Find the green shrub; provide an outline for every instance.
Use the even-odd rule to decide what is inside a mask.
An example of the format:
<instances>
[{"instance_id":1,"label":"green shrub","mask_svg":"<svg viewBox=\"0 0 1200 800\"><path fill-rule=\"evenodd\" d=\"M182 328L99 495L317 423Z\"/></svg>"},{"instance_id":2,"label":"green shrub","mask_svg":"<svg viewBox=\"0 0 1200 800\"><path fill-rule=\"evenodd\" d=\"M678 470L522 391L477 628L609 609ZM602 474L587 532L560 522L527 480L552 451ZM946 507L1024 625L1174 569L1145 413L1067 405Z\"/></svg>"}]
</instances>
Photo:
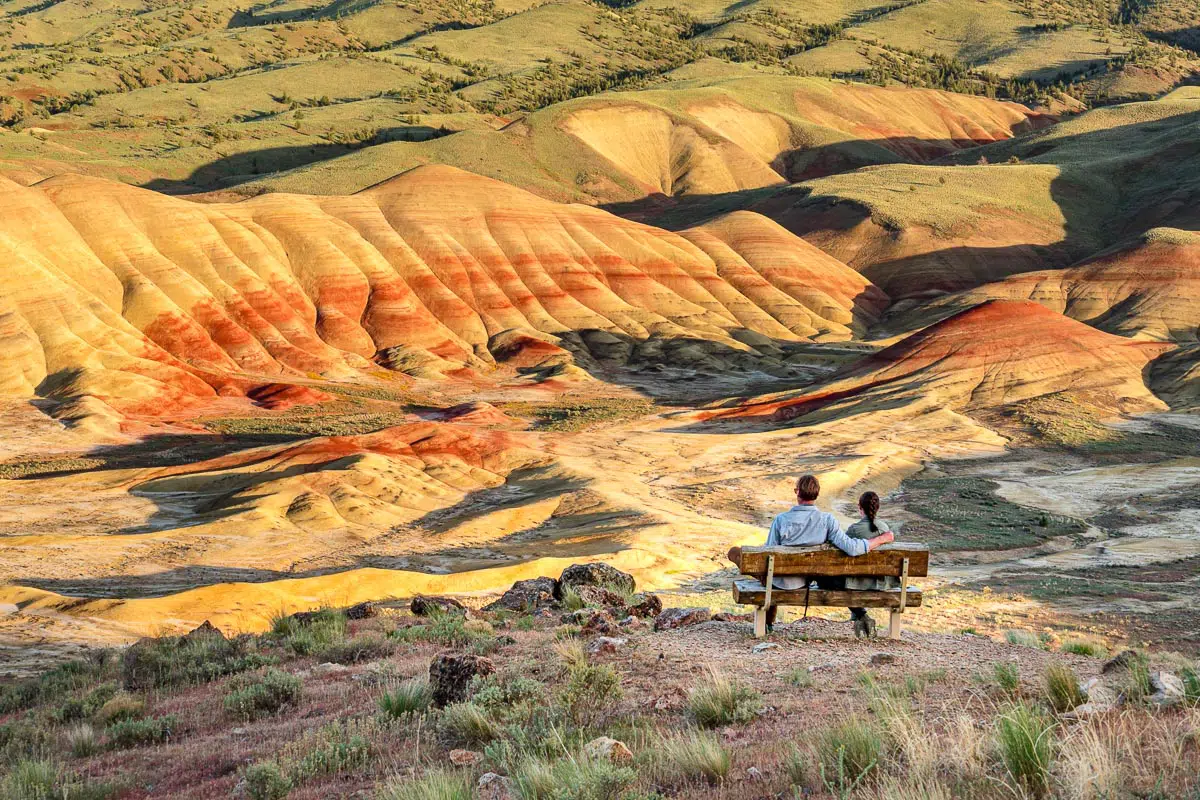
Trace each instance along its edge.
<instances>
[{"instance_id":1,"label":"green shrub","mask_svg":"<svg viewBox=\"0 0 1200 800\"><path fill-rule=\"evenodd\" d=\"M565 686L560 693L560 702L577 721L586 722L593 719L606 708L620 699L623 695L619 676L611 666L585 663L569 668Z\"/></svg>"},{"instance_id":2,"label":"green shrub","mask_svg":"<svg viewBox=\"0 0 1200 800\"><path fill-rule=\"evenodd\" d=\"M1087 697L1081 689L1076 675L1072 669L1067 665L1055 662L1048 666L1045 673L1045 690L1047 699L1052 709L1058 713L1064 713L1073 709L1087 701Z\"/></svg>"},{"instance_id":3,"label":"green shrub","mask_svg":"<svg viewBox=\"0 0 1200 800\"><path fill-rule=\"evenodd\" d=\"M816 738L816 752L820 777L828 790L840 796L845 796L851 792L877 768L884 754L884 736L878 725L870 720L852 718L824 730Z\"/></svg>"},{"instance_id":4,"label":"green shrub","mask_svg":"<svg viewBox=\"0 0 1200 800\"><path fill-rule=\"evenodd\" d=\"M1067 639L1061 645L1060 650L1065 653L1080 655L1099 658L1105 658L1108 654L1108 649L1103 643L1092 640L1080 639Z\"/></svg>"},{"instance_id":5,"label":"green shrub","mask_svg":"<svg viewBox=\"0 0 1200 800\"><path fill-rule=\"evenodd\" d=\"M511 708L526 703L538 702L544 697L545 686L538 681L514 674L494 674L483 678L475 677L470 688L472 702L484 708L493 709Z\"/></svg>"},{"instance_id":6,"label":"green shrub","mask_svg":"<svg viewBox=\"0 0 1200 800\"><path fill-rule=\"evenodd\" d=\"M1021 787L1035 794L1043 794L1048 788L1055 744L1053 721L1026 704L1017 704L996 720L996 741L1001 760L1012 779Z\"/></svg>"},{"instance_id":7,"label":"green shrub","mask_svg":"<svg viewBox=\"0 0 1200 800\"><path fill-rule=\"evenodd\" d=\"M617 766L607 761L570 757L552 762L533 760L526 762L516 772L514 779L520 797L525 800L617 800L638 776L632 769Z\"/></svg>"},{"instance_id":8,"label":"green shrub","mask_svg":"<svg viewBox=\"0 0 1200 800\"><path fill-rule=\"evenodd\" d=\"M788 683L797 688L810 688L813 684L813 679L809 669L802 667L790 670L785 679Z\"/></svg>"},{"instance_id":9,"label":"green shrub","mask_svg":"<svg viewBox=\"0 0 1200 800\"><path fill-rule=\"evenodd\" d=\"M32 679L19 682L0 688L0 715L29 708L48 699L58 699L84 688L105 674L108 668L106 653L96 659L71 661L60 665Z\"/></svg>"},{"instance_id":10,"label":"green shrub","mask_svg":"<svg viewBox=\"0 0 1200 800\"><path fill-rule=\"evenodd\" d=\"M484 744L500 736L500 728L485 710L472 703L451 704L443 709L438 724L439 735L450 744L472 746Z\"/></svg>"},{"instance_id":11,"label":"green shrub","mask_svg":"<svg viewBox=\"0 0 1200 800\"><path fill-rule=\"evenodd\" d=\"M395 719L399 719L423 713L429 708L432 702L432 693L428 680L414 679L400 684L393 689L380 696L377 702L381 711L388 716Z\"/></svg>"},{"instance_id":12,"label":"green shrub","mask_svg":"<svg viewBox=\"0 0 1200 800\"><path fill-rule=\"evenodd\" d=\"M170 737L176 725L176 719L172 714L160 717L143 719L122 719L111 724L105 729L108 746L117 749L162 742Z\"/></svg>"},{"instance_id":13,"label":"green shrub","mask_svg":"<svg viewBox=\"0 0 1200 800\"><path fill-rule=\"evenodd\" d=\"M466 773L434 770L424 774L421 778L396 778L389 781L381 788L377 796L378 800L473 800L473 788L469 777Z\"/></svg>"},{"instance_id":14,"label":"green shrub","mask_svg":"<svg viewBox=\"0 0 1200 800\"><path fill-rule=\"evenodd\" d=\"M341 664L355 664L378 660L387 657L395 650L395 643L375 634L365 634L340 643L336 643L320 651L318 656L325 661Z\"/></svg>"},{"instance_id":15,"label":"green shrub","mask_svg":"<svg viewBox=\"0 0 1200 800\"><path fill-rule=\"evenodd\" d=\"M347 625L347 619L343 611L325 608L304 616L277 616L272 622L272 626L269 636L279 642L281 646L300 656L314 655L331 649L344 642Z\"/></svg>"},{"instance_id":16,"label":"green shrub","mask_svg":"<svg viewBox=\"0 0 1200 800\"><path fill-rule=\"evenodd\" d=\"M52 762L40 760L23 760L14 765L0 785L0 795L7 800L55 800L59 795L56 789L59 782L59 771Z\"/></svg>"},{"instance_id":17,"label":"green shrub","mask_svg":"<svg viewBox=\"0 0 1200 800\"><path fill-rule=\"evenodd\" d=\"M1015 696L1020 692L1020 677L1018 665L1013 662L996 662L993 666L993 678L996 685L1004 694Z\"/></svg>"},{"instance_id":18,"label":"green shrub","mask_svg":"<svg viewBox=\"0 0 1200 800\"><path fill-rule=\"evenodd\" d=\"M27 715L0 726L0 766L26 761L37 762L56 747L51 727L39 723L33 715Z\"/></svg>"},{"instance_id":19,"label":"green shrub","mask_svg":"<svg viewBox=\"0 0 1200 800\"><path fill-rule=\"evenodd\" d=\"M140 718L144 713L144 701L127 693L122 692L116 694L101 706L95 714L97 722L104 725L124 720Z\"/></svg>"},{"instance_id":20,"label":"green shrub","mask_svg":"<svg viewBox=\"0 0 1200 800\"><path fill-rule=\"evenodd\" d=\"M350 719L328 724L314 731L309 731L300 740L289 743L279 754L278 761L291 783L298 784L319 775L329 775L361 769L369 763L372 750L372 739L377 731L370 720Z\"/></svg>"},{"instance_id":21,"label":"green shrub","mask_svg":"<svg viewBox=\"0 0 1200 800\"><path fill-rule=\"evenodd\" d=\"M761 695L753 688L738 681L713 672L705 683L693 689L688 698L688 707L689 713L696 723L703 727L715 727L738 723L745 723L755 718L762 707Z\"/></svg>"},{"instance_id":22,"label":"green shrub","mask_svg":"<svg viewBox=\"0 0 1200 800\"><path fill-rule=\"evenodd\" d=\"M93 689L85 695L68 698L57 708L52 711L50 716L55 722L66 723L85 719L94 715L110 700L117 694L117 686L113 683L105 683Z\"/></svg>"},{"instance_id":23,"label":"green shrub","mask_svg":"<svg viewBox=\"0 0 1200 800\"><path fill-rule=\"evenodd\" d=\"M244 775L246 795L252 800L281 800L287 796L292 788L292 782L281 770L275 762L269 761L254 763L245 770Z\"/></svg>"},{"instance_id":24,"label":"green shrub","mask_svg":"<svg viewBox=\"0 0 1200 800\"><path fill-rule=\"evenodd\" d=\"M300 678L285 672L271 668L258 677L248 680L236 680L232 685L224 700L224 706L227 712L246 720L252 720L278 711L286 705L297 703L301 696L303 683Z\"/></svg>"},{"instance_id":25,"label":"green shrub","mask_svg":"<svg viewBox=\"0 0 1200 800\"><path fill-rule=\"evenodd\" d=\"M721 741L714 733L706 731L690 731L670 737L663 741L658 751L659 765L669 778L688 780L702 779L714 783L722 781L728 774L731 767L731 756Z\"/></svg>"},{"instance_id":26,"label":"green shrub","mask_svg":"<svg viewBox=\"0 0 1200 800\"><path fill-rule=\"evenodd\" d=\"M439 612L429 616L427 624L398 629L390 634L401 641L413 643L432 643L447 647L465 647L477 653L488 652L496 647L496 638L491 628L471 624L460 614Z\"/></svg>"},{"instance_id":27,"label":"green shrub","mask_svg":"<svg viewBox=\"0 0 1200 800\"><path fill-rule=\"evenodd\" d=\"M127 689L165 688L204 683L229 675L240 673L274 663L274 659L255 650L255 643L248 639L227 640L219 636L202 636L189 639L185 637L166 637L134 645L135 653L124 661L123 680Z\"/></svg>"}]
</instances>

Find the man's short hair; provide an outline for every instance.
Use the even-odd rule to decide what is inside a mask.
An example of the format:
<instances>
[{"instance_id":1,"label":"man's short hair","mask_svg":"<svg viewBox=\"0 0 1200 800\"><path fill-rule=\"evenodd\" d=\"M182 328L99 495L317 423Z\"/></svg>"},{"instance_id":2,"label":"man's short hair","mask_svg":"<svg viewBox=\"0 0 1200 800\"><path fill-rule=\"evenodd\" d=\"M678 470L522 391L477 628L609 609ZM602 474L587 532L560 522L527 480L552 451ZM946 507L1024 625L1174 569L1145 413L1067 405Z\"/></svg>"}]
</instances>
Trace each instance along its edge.
<instances>
[{"instance_id":1,"label":"man's short hair","mask_svg":"<svg viewBox=\"0 0 1200 800\"><path fill-rule=\"evenodd\" d=\"M820 484L815 475L807 474L799 478L796 485L796 493L801 500L810 502L816 500L820 493Z\"/></svg>"}]
</instances>

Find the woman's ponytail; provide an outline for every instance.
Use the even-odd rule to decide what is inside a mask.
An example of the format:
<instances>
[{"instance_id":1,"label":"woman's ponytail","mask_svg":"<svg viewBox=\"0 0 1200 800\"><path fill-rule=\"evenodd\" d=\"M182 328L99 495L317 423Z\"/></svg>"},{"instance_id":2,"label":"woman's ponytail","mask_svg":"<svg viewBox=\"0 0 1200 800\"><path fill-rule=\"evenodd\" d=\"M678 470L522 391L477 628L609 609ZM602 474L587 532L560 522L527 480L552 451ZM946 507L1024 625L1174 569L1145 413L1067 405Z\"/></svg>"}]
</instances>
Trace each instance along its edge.
<instances>
[{"instance_id":1,"label":"woman's ponytail","mask_svg":"<svg viewBox=\"0 0 1200 800\"><path fill-rule=\"evenodd\" d=\"M874 491L868 491L861 495L859 502L859 506L867 518L869 524L869 528L872 533L878 532L878 527L876 523L876 518L880 505L880 498Z\"/></svg>"}]
</instances>

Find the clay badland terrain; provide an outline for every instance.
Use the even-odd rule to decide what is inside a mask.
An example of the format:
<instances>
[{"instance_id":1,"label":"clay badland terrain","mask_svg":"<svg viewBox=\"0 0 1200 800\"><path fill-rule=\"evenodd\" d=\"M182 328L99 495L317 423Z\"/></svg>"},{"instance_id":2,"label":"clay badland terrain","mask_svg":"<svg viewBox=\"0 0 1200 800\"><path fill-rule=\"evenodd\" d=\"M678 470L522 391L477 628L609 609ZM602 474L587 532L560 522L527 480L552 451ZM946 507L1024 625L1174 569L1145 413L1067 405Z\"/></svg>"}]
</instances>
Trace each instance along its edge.
<instances>
[{"instance_id":1,"label":"clay badland terrain","mask_svg":"<svg viewBox=\"0 0 1200 800\"><path fill-rule=\"evenodd\" d=\"M466 772L439 772L452 743L496 769L520 797L792 796L791 791L879 797L1007 796L1174 797L1195 790L1196 717L1144 715L1125 686L1126 715L1053 735L1068 743L1040 780L1016 769L968 731L992 708L1004 720L1035 707L1037 674L1066 665L1085 678L1101 672L1095 653L1132 645L1180 671L1193 704L1200 574L1200 276L1199 11L1187 1L1060 4L1049 0L911 0L894 3L527 2L267 4L9 1L0 10L0 673L13 682L75 657L91 665L12 686L1 707L7 792L42 763L19 752L18 732L40 713L56 724L100 712L52 710L59 691L104 692L109 648L211 625L239 641L206 648L199 672L160 672L145 686L126 657L122 679L134 738L168 740L132 764L111 728L83 772L50 765L55 792L88 797L78 775L103 778L111 796L273 796L245 765L270 763L295 797L349 796L391 777L391 797L455 797ZM463 623L454 609L425 625L399 612L413 596L450 595L476 610L517 581L559 575L573 563L605 562L672 606L732 613L726 547L760 543L800 472L821 475L824 507L851 522L858 493L875 489L901 539L929 543L934 553L924 609L906 616L910 640L883 653L851 641L827 609L752 654L748 625L737 617L656 635L631 622L589 656L563 644L535 688L509 679L574 631L558 617L597 600L559 592L553 616L490 615ZM561 789L538 790L521 753L494 750L520 726L486 698L527 705L557 680L585 681L594 713L572 706L552 725L565 754L638 708L651 716L624 729L638 773L611 776L607 795L542 752ZM506 677L477 698L475 728L446 714L423 761L420 696L396 726L346 715L359 692L417 674L443 645L494 654ZM308 742L295 715L271 714L257 748L201 707L206 682L273 663L319 685L280 703L320 721L333 744ZM753 741L786 739L787 720L831 713L828 693L870 696L882 748L849 777L834 748L754 755ZM703 728L702 690L765 697L781 717L734 710L720 740L670 733L662 762L661 723L682 709ZM920 734L901 694L918 709L966 707L968 718L939 717L932 751L905 749ZM166 779L150 777L199 741L212 759ZM903 693L881 687L871 654L899 660ZM623 702L590 682L614 664L629 677ZM1100 758L1162 765L1086 781ZM688 747L726 757L725 770L680 769ZM1176 750L1131 755L1119 740L1181 741ZM347 623L335 610L366 602L379 620ZM348 760L317 768L304 759L327 744ZM933 752L967 748L965 778ZM929 781L916 795L890 782L905 771ZM1147 671L1141 654L1109 670Z\"/></svg>"}]
</instances>

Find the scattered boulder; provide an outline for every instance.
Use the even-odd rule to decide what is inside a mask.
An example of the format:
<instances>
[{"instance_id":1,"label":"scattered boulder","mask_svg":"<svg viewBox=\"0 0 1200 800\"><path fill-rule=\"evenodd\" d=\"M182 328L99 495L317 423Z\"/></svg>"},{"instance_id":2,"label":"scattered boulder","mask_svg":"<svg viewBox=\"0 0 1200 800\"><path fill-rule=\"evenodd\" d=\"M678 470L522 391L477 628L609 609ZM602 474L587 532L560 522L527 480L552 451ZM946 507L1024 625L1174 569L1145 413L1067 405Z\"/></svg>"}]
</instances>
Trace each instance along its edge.
<instances>
[{"instance_id":1,"label":"scattered boulder","mask_svg":"<svg viewBox=\"0 0 1200 800\"><path fill-rule=\"evenodd\" d=\"M1159 708L1173 707L1184 703L1186 696L1185 686L1180 678L1169 672L1160 671L1150 674L1150 682L1154 691L1149 700L1150 704Z\"/></svg>"},{"instance_id":2,"label":"scattered boulder","mask_svg":"<svg viewBox=\"0 0 1200 800\"><path fill-rule=\"evenodd\" d=\"M624 743L606 736L602 736L587 743L584 748L584 755L590 759L607 761L619 765L631 764L633 760L633 754Z\"/></svg>"},{"instance_id":3,"label":"scattered boulder","mask_svg":"<svg viewBox=\"0 0 1200 800\"><path fill-rule=\"evenodd\" d=\"M703 623L710 620L711 614L707 608L670 608L663 611L655 618L654 629L658 631L671 630Z\"/></svg>"},{"instance_id":4,"label":"scattered boulder","mask_svg":"<svg viewBox=\"0 0 1200 800\"><path fill-rule=\"evenodd\" d=\"M466 615L467 609L461 602L453 598L445 597L429 597L418 595L411 600L410 610L413 615L423 617L441 613Z\"/></svg>"},{"instance_id":5,"label":"scattered boulder","mask_svg":"<svg viewBox=\"0 0 1200 800\"><path fill-rule=\"evenodd\" d=\"M378 616L380 612L378 607L374 602L367 601L355 605L347 609L345 613L348 619L353 620L358 620L370 618Z\"/></svg>"},{"instance_id":6,"label":"scattered boulder","mask_svg":"<svg viewBox=\"0 0 1200 800\"><path fill-rule=\"evenodd\" d=\"M1101 673L1107 675L1117 672L1123 672L1128 670L1140 661L1142 657L1139 653L1133 650L1124 650L1105 663L1102 668Z\"/></svg>"},{"instance_id":7,"label":"scattered boulder","mask_svg":"<svg viewBox=\"0 0 1200 800\"><path fill-rule=\"evenodd\" d=\"M633 576L607 564L597 562L593 563L571 565L563 571L558 581L559 591L568 587L577 590L583 586L595 586L608 587L619 593L633 594L637 585Z\"/></svg>"},{"instance_id":8,"label":"scattered boulder","mask_svg":"<svg viewBox=\"0 0 1200 800\"><path fill-rule=\"evenodd\" d=\"M632 599L633 603L628 608L628 612L633 616L641 618L650 618L655 617L662 612L663 607L661 599L656 595L651 593L635 594Z\"/></svg>"},{"instance_id":9,"label":"scattered boulder","mask_svg":"<svg viewBox=\"0 0 1200 800\"><path fill-rule=\"evenodd\" d=\"M870 664L873 666L877 666L888 665L896 663L897 657L891 653L881 652L873 655L870 659Z\"/></svg>"},{"instance_id":10,"label":"scattered boulder","mask_svg":"<svg viewBox=\"0 0 1200 800\"><path fill-rule=\"evenodd\" d=\"M582 632L587 635L613 636L619 632L619 628L613 616L607 610L596 610L582 626Z\"/></svg>"},{"instance_id":11,"label":"scattered boulder","mask_svg":"<svg viewBox=\"0 0 1200 800\"><path fill-rule=\"evenodd\" d=\"M432 661L429 670L429 679L434 705L441 707L466 700L471 682L476 676L486 676L495 672L495 665L490 659L472 654L454 654L446 653L438 656Z\"/></svg>"},{"instance_id":12,"label":"scattered boulder","mask_svg":"<svg viewBox=\"0 0 1200 800\"><path fill-rule=\"evenodd\" d=\"M603 636L595 638L588 648L588 652L593 655L602 654L612 654L616 652L627 644L627 639Z\"/></svg>"},{"instance_id":13,"label":"scattered boulder","mask_svg":"<svg viewBox=\"0 0 1200 800\"><path fill-rule=\"evenodd\" d=\"M517 800L517 794L515 784L511 779L491 772L481 775L476 788L476 800Z\"/></svg>"},{"instance_id":14,"label":"scattered boulder","mask_svg":"<svg viewBox=\"0 0 1200 800\"><path fill-rule=\"evenodd\" d=\"M482 753L463 749L455 749L450 751L449 756L449 760L453 765L461 767L474 766L482 762L484 757Z\"/></svg>"},{"instance_id":15,"label":"scattered boulder","mask_svg":"<svg viewBox=\"0 0 1200 800\"><path fill-rule=\"evenodd\" d=\"M183 641L189 642L207 639L217 639L226 640L224 634L206 619L203 623L182 637Z\"/></svg>"},{"instance_id":16,"label":"scattered boulder","mask_svg":"<svg viewBox=\"0 0 1200 800\"><path fill-rule=\"evenodd\" d=\"M625 610L626 604L623 596L605 587L586 585L573 589L585 605L606 608L614 608Z\"/></svg>"},{"instance_id":17,"label":"scattered boulder","mask_svg":"<svg viewBox=\"0 0 1200 800\"><path fill-rule=\"evenodd\" d=\"M546 576L533 579L518 581L497 600L485 607L483 611L492 612L500 610L524 613L555 605L558 594L558 583L553 579Z\"/></svg>"}]
</instances>

